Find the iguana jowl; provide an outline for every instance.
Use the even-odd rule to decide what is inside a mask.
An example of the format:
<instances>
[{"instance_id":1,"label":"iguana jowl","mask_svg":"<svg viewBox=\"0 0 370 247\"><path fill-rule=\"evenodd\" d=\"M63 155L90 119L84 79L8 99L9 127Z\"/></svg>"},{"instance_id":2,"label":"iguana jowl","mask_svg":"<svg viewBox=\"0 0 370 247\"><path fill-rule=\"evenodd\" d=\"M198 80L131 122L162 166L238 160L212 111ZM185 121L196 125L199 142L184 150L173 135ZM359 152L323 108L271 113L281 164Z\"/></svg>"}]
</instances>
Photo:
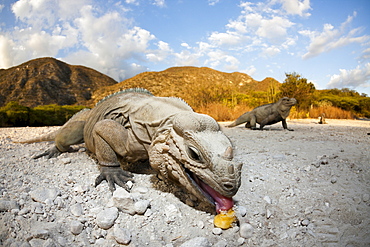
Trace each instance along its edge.
<instances>
[{"instance_id":1,"label":"iguana jowl","mask_svg":"<svg viewBox=\"0 0 370 247\"><path fill-rule=\"evenodd\" d=\"M131 180L132 174L120 168L119 157L130 163L141 160L149 160L151 166L160 173L162 177L175 181L200 200L216 206L217 211L229 209L233 204L232 198L240 188L241 164L235 165L233 161L233 150L231 142L224 134L215 120L207 115L195 113L188 104L179 98L169 97L155 97L149 91L142 89L130 89L111 96L101 101L95 108L78 113L55 133L46 137L42 137L27 141L25 143L49 140L55 140L55 146L34 158L45 156L51 157L59 154L68 151L71 145L84 142L88 150L95 154L101 169L101 173L96 180L96 186L106 179L112 192L117 184L125 188L127 180Z\"/></svg>"},{"instance_id":2,"label":"iguana jowl","mask_svg":"<svg viewBox=\"0 0 370 247\"><path fill-rule=\"evenodd\" d=\"M287 126L286 119L290 112L291 107L297 103L295 98L284 97L275 103L268 104L259 106L255 108L251 111L243 114L237 119L226 127L234 127L243 123L246 123L245 128L257 129L256 124L257 122L260 126L261 131L265 125L271 125L282 121L283 128L289 130Z\"/></svg>"}]
</instances>

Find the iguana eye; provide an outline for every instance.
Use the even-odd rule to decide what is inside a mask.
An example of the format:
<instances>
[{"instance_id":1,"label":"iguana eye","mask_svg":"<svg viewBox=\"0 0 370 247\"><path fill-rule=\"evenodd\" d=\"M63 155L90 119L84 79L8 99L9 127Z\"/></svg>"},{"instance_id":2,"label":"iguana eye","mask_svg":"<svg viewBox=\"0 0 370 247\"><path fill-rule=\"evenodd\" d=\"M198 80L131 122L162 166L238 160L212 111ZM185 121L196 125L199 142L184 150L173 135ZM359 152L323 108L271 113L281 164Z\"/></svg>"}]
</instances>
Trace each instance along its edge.
<instances>
[{"instance_id":1,"label":"iguana eye","mask_svg":"<svg viewBox=\"0 0 370 247\"><path fill-rule=\"evenodd\" d=\"M194 161L201 162L202 160L199 150L192 146L188 146L187 152L190 158L194 160Z\"/></svg>"}]
</instances>

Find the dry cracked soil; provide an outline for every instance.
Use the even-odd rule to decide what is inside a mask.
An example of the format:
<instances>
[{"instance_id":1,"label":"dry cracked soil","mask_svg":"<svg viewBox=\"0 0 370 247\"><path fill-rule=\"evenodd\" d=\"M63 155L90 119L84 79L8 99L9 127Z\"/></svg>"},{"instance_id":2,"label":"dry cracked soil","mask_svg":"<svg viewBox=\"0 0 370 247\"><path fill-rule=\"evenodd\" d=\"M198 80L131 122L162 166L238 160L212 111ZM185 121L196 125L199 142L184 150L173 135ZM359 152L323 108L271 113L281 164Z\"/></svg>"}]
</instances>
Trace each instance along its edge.
<instances>
[{"instance_id":1,"label":"dry cracked soil","mask_svg":"<svg viewBox=\"0 0 370 247\"><path fill-rule=\"evenodd\" d=\"M115 196L111 194L106 183L94 187L94 181L99 173L98 167L82 145L76 147L80 151L63 154L56 158L35 160L30 157L42 152L51 146L50 142L23 144L15 142L54 131L59 127L21 128L0 128L0 246L183 246L370 246L370 121L350 120L327 120L328 124L318 124L316 119L288 120L288 127L295 131L284 131L280 124L269 126L262 131L247 130L242 126L222 129L235 145L235 161L244 163L242 174L242 184L235 198L239 224L227 230L216 229L213 224L213 215L196 209L179 200L175 192L158 189L155 185L157 178L155 174L135 174L130 194L119 189Z\"/></svg>"}]
</instances>

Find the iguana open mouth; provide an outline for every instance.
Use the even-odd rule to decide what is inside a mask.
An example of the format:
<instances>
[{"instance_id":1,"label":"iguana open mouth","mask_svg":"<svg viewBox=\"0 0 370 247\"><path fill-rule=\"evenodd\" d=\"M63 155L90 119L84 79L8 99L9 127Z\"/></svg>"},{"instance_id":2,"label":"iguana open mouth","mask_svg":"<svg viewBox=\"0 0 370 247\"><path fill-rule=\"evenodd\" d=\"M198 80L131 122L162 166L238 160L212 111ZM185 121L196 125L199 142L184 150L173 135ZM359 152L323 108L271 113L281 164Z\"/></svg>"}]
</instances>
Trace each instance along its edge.
<instances>
[{"instance_id":1,"label":"iguana open mouth","mask_svg":"<svg viewBox=\"0 0 370 247\"><path fill-rule=\"evenodd\" d=\"M222 195L200 179L192 172L188 169L184 168L187 175L190 180L193 184L210 202L216 206L216 212L219 213L222 211L226 211L233 207L234 203L232 198L226 197Z\"/></svg>"}]
</instances>

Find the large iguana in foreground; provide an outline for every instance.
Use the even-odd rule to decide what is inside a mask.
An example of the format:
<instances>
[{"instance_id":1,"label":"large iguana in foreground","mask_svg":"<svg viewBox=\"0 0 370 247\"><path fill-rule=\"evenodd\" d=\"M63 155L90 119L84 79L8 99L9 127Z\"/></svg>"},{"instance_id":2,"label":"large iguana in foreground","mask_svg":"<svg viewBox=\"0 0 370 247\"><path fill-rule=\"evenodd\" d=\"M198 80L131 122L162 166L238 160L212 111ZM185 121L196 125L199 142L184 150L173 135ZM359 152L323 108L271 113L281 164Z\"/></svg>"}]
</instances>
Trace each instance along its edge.
<instances>
[{"instance_id":1,"label":"large iguana in foreground","mask_svg":"<svg viewBox=\"0 0 370 247\"><path fill-rule=\"evenodd\" d=\"M132 180L132 174L120 167L120 158L129 163L148 159L150 164L162 177L175 182L201 201L206 203L218 212L222 210L227 210L233 206L232 196L234 196L240 187L241 169L242 164L233 164L233 148L231 142L224 134L215 120L207 115L195 113L189 105L179 98L169 97L155 97L148 91L144 89L130 89L110 96L104 99L92 109L79 112L56 132L24 142L28 143L40 141L55 140L55 146L34 158L39 158L43 156L52 157L68 151L73 144L85 143L87 149L95 155L101 171L95 182L96 186L106 179L111 191L115 191L115 184L125 188L127 180Z\"/></svg>"},{"instance_id":2,"label":"large iguana in foreground","mask_svg":"<svg viewBox=\"0 0 370 247\"><path fill-rule=\"evenodd\" d=\"M264 105L254 108L251 112L247 112L242 115L231 124L226 127L233 127L241 124L246 123L245 128L257 129L256 124L257 122L260 126L261 131L265 125L271 125L281 121L284 129L292 130L287 128L286 118L287 118L290 112L291 107L297 103L296 99L294 98L282 97L278 102Z\"/></svg>"}]
</instances>

